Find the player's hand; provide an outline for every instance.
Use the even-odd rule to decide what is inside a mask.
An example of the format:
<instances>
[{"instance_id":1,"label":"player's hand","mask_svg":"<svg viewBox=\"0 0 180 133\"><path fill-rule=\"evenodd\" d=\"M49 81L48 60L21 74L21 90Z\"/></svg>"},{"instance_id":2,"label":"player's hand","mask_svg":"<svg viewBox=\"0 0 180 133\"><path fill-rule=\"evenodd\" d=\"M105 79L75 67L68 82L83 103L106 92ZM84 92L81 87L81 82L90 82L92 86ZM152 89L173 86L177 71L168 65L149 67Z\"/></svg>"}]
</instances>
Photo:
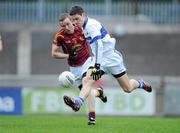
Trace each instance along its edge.
<instances>
[{"instance_id":1,"label":"player's hand","mask_svg":"<svg viewBox=\"0 0 180 133\"><path fill-rule=\"evenodd\" d=\"M67 58L71 61L72 61L76 62L77 60L77 53L75 49L73 49L69 55L69 58Z\"/></svg>"},{"instance_id":2,"label":"player's hand","mask_svg":"<svg viewBox=\"0 0 180 133\"><path fill-rule=\"evenodd\" d=\"M92 74L91 74L93 78L93 80L98 80L102 77L101 76L100 64L96 63L95 64L95 65L93 69L92 70Z\"/></svg>"},{"instance_id":3,"label":"player's hand","mask_svg":"<svg viewBox=\"0 0 180 133\"><path fill-rule=\"evenodd\" d=\"M68 59L71 61L72 61L76 62L77 60L77 56L75 55L70 54Z\"/></svg>"}]
</instances>

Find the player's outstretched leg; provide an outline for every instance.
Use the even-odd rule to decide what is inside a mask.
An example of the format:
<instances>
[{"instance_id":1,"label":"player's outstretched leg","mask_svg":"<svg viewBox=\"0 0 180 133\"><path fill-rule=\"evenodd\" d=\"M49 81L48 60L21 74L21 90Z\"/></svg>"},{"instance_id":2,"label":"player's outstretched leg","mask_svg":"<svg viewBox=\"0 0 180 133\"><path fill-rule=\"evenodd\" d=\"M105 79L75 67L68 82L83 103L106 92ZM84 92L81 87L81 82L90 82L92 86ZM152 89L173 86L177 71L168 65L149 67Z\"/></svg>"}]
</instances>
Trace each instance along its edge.
<instances>
[{"instance_id":1,"label":"player's outstretched leg","mask_svg":"<svg viewBox=\"0 0 180 133\"><path fill-rule=\"evenodd\" d=\"M89 117L88 124L89 125L95 125L96 123L95 116L95 112L89 112L88 117L89 115L88 119Z\"/></svg>"},{"instance_id":2,"label":"player's outstretched leg","mask_svg":"<svg viewBox=\"0 0 180 133\"><path fill-rule=\"evenodd\" d=\"M142 80L138 80L139 83L139 87L137 88L141 88L148 92L151 92L152 90L152 88L150 84Z\"/></svg>"},{"instance_id":3,"label":"player's outstretched leg","mask_svg":"<svg viewBox=\"0 0 180 133\"><path fill-rule=\"evenodd\" d=\"M75 102L77 101L75 101L71 98L67 96L64 96L63 98L66 105L67 105L72 108L75 112L79 110L81 106L80 105Z\"/></svg>"},{"instance_id":4,"label":"player's outstretched leg","mask_svg":"<svg viewBox=\"0 0 180 133\"><path fill-rule=\"evenodd\" d=\"M107 102L107 96L105 96L104 92L102 87L101 87L97 88L97 89L99 93L99 96L98 96L104 103Z\"/></svg>"}]
</instances>

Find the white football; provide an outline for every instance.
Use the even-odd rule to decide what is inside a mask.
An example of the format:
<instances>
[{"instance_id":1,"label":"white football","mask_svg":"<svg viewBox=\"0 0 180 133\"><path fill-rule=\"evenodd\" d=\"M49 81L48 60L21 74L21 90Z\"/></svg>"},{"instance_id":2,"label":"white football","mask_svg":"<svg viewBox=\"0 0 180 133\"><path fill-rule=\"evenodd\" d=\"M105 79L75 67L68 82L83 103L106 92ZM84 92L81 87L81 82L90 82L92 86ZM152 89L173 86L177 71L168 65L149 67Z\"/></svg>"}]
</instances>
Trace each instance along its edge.
<instances>
[{"instance_id":1,"label":"white football","mask_svg":"<svg viewBox=\"0 0 180 133\"><path fill-rule=\"evenodd\" d=\"M61 73L58 78L59 82L62 87L67 87L65 88L72 87L73 86L75 82L75 78L74 74L69 71L65 71Z\"/></svg>"}]
</instances>

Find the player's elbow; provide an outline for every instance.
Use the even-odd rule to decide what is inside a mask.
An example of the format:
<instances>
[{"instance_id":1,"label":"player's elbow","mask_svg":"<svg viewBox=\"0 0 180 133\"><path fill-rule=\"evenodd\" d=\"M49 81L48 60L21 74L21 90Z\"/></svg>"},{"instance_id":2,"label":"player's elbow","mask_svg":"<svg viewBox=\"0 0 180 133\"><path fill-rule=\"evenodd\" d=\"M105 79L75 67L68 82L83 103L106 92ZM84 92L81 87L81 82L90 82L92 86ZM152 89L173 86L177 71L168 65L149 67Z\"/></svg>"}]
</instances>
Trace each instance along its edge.
<instances>
[{"instance_id":1,"label":"player's elbow","mask_svg":"<svg viewBox=\"0 0 180 133\"><path fill-rule=\"evenodd\" d=\"M52 51L51 55L54 59L55 58L57 57L55 53L53 52Z\"/></svg>"}]
</instances>

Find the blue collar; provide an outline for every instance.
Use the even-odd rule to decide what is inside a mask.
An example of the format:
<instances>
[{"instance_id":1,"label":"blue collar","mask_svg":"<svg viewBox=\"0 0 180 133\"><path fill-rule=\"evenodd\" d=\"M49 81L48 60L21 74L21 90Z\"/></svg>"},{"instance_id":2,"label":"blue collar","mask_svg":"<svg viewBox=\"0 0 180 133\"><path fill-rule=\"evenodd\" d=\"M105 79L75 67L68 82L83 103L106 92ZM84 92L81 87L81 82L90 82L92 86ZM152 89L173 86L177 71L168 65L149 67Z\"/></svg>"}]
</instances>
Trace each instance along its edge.
<instances>
[{"instance_id":1,"label":"blue collar","mask_svg":"<svg viewBox=\"0 0 180 133\"><path fill-rule=\"evenodd\" d=\"M84 29L87 23L88 19L88 17L86 17L86 18L83 25L83 29Z\"/></svg>"}]
</instances>

